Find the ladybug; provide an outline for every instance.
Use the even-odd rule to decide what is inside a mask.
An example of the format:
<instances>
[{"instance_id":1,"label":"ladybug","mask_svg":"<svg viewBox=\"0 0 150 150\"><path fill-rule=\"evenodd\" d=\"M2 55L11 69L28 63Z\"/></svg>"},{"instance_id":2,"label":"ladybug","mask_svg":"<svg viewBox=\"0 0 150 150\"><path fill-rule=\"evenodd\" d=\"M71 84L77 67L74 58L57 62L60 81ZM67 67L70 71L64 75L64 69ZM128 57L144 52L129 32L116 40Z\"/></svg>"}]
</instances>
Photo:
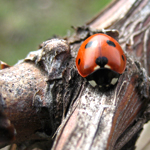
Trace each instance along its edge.
<instances>
[{"instance_id":1,"label":"ladybug","mask_svg":"<svg viewBox=\"0 0 150 150\"><path fill-rule=\"evenodd\" d=\"M79 74L83 77L87 79L90 84L94 87L98 85L101 88L106 89L112 86L116 85L117 82L120 75L124 72L126 65L126 57L121 47L117 41L111 37L107 35L102 33L98 33L91 36L84 41L81 46L78 52L76 59L76 66Z\"/></svg>"}]
</instances>

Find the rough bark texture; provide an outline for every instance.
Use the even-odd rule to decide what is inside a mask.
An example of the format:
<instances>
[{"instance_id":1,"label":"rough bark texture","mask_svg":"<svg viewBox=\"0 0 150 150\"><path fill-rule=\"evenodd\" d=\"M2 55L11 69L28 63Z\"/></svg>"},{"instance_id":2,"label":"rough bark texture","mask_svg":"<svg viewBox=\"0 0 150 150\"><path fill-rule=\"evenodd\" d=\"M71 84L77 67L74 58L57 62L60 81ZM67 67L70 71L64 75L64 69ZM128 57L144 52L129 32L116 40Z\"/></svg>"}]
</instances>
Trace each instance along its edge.
<instances>
[{"instance_id":1,"label":"rough bark texture","mask_svg":"<svg viewBox=\"0 0 150 150\"><path fill-rule=\"evenodd\" d=\"M150 1L146 0L124 0L120 1L115 1L84 27L76 28L73 36L62 39L54 39L44 42L39 50L31 53L22 61L12 67L8 67L6 64L2 63L3 70L0 71L0 102L1 108L0 116L3 121L0 120L0 131L1 135L0 140L1 147L11 143L17 143L19 149L31 149L34 147L39 147L43 149L64 150L76 150L80 149L85 150L131 150L135 149L135 143L141 131L143 126L150 118L149 111L149 88L150 82L149 77L150 71L149 67L150 63L149 57L150 45ZM84 40L92 34L102 32L111 36L118 40L124 50L127 57L127 66L125 71L120 77L117 85L112 89L108 91L101 91L97 88L92 88L78 73L75 66L75 59L79 48L83 40ZM8 134L3 134L4 128ZM5 120L5 124L1 123ZM119 37L117 30L119 31Z\"/></svg>"}]
</instances>

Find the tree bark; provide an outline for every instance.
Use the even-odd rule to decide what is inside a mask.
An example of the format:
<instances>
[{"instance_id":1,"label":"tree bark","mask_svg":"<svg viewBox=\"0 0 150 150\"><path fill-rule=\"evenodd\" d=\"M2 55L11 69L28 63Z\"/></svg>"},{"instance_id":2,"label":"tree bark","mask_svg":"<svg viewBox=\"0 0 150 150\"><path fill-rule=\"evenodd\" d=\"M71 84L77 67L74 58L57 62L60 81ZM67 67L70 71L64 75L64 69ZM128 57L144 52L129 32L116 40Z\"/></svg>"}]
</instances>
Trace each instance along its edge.
<instances>
[{"instance_id":1,"label":"tree bark","mask_svg":"<svg viewBox=\"0 0 150 150\"><path fill-rule=\"evenodd\" d=\"M0 112L0 136L0 141L1 147L11 143L16 143L19 149L31 149L34 147L38 147L42 149L65 150L76 150L80 149L85 150L130 150L135 149L135 143L141 131L143 126L150 118L149 111L149 87L150 83L149 77L150 71L149 67L150 35L150 1L146 0L123 0L121 1L115 1L89 22L83 27L74 28L76 32L72 36L61 39L52 39L44 42L39 50L32 52L23 60L11 67L1 65L3 69L0 72ZM79 48L82 42L88 37L95 33L104 33L109 35L118 40L122 47L127 57L127 66L125 71L120 77L117 85L112 89L108 91L100 91L99 88L93 88L88 84L86 80L79 75L75 66L75 59ZM5 130L7 134L2 133Z\"/></svg>"}]
</instances>

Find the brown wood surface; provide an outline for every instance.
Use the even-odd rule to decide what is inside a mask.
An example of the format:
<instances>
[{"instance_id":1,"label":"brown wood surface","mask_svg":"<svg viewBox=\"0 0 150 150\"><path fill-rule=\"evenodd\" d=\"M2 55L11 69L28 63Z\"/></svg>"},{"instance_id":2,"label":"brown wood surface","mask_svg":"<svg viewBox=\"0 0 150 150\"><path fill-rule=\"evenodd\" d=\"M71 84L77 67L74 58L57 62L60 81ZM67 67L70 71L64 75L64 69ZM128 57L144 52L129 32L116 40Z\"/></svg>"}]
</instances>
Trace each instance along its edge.
<instances>
[{"instance_id":1,"label":"brown wood surface","mask_svg":"<svg viewBox=\"0 0 150 150\"><path fill-rule=\"evenodd\" d=\"M109 6L84 26L76 28L73 36L62 39L53 39L43 43L40 50L32 52L21 62L12 67L5 65L4 69L0 71L0 95L1 115L6 122L8 120L12 122L6 126L1 123L0 128L0 134L3 128L12 136L3 136L0 144L3 146L11 143L17 143L18 149L31 149L34 147L38 147L42 149L65 150L130 150L135 149L135 143L141 131L143 126L149 119L149 86L150 62L149 58L150 44L150 0L122 0L112 2ZM108 91L101 91L97 88L92 88L77 72L75 65L75 59L79 48L83 40L96 32L103 32L117 39L121 45L127 57L127 66L125 72L122 74L116 87Z\"/></svg>"}]
</instances>

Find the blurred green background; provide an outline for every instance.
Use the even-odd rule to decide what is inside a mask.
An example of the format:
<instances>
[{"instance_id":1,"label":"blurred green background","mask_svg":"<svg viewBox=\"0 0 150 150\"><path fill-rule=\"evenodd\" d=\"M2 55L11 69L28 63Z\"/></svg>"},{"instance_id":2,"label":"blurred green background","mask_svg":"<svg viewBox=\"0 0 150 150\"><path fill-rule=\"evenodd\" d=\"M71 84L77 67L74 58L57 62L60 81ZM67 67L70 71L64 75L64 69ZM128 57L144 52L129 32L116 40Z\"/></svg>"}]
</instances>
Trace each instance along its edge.
<instances>
[{"instance_id":1,"label":"blurred green background","mask_svg":"<svg viewBox=\"0 0 150 150\"><path fill-rule=\"evenodd\" d=\"M99 12L103 8L108 4L111 0L80 0L31 0L33 1L27 0L19 0L5 1L0 0L0 59L10 65L15 64L19 60L25 57L28 53L30 51L36 50L41 43L49 38L54 35L58 35L63 36L67 35L69 32L73 32L70 26L78 26L83 25Z\"/></svg>"}]
</instances>

